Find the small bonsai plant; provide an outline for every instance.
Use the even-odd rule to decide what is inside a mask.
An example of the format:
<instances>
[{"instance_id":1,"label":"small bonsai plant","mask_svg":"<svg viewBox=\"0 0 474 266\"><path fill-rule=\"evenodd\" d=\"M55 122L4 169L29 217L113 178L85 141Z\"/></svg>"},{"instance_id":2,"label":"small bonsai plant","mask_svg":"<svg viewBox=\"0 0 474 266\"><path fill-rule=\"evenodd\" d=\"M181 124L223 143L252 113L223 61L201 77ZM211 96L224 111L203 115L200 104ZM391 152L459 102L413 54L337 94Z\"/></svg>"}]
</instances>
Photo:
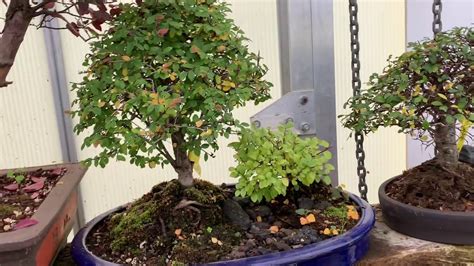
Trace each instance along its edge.
<instances>
[{"instance_id":1,"label":"small bonsai plant","mask_svg":"<svg viewBox=\"0 0 474 266\"><path fill-rule=\"evenodd\" d=\"M460 195L466 192L474 193L474 175L472 170L458 161L459 155L457 147L458 131L462 124L468 125L474 121L474 33L473 28L456 28L450 31L438 34L433 40L427 40L409 45L410 50L397 58L389 58L388 65L381 74L373 74L368 82L369 87L360 94L350 98L344 107L351 107L352 112L342 116L343 125L356 131L365 133L374 132L380 127L398 126L401 132L411 134L428 145L434 144L436 153L434 160L429 162L431 168L436 169L430 172L431 177L422 178L429 187L414 184L420 180L413 179L413 189L406 190L421 195L431 195L437 191L443 191L455 198L455 193L451 193L454 185L450 182L441 182L447 180L458 179L459 191ZM430 207L439 208L438 204Z\"/></svg>"},{"instance_id":2,"label":"small bonsai plant","mask_svg":"<svg viewBox=\"0 0 474 266\"><path fill-rule=\"evenodd\" d=\"M230 144L236 151L235 157L238 165L231 168L231 176L239 179L236 188L236 195L242 197L248 197L255 202L260 202L263 198L268 202L280 195L284 197L291 188L297 190L302 186L310 186L315 183L321 183L325 185L331 185L330 172L335 169L329 162L332 156L329 150L329 143L316 137L303 139L292 132L292 124L281 125L278 130L274 131L263 128L250 130L246 128L242 130L239 141Z\"/></svg>"},{"instance_id":3,"label":"small bonsai plant","mask_svg":"<svg viewBox=\"0 0 474 266\"><path fill-rule=\"evenodd\" d=\"M199 1L160 1L148 0L139 5L120 4L121 14L110 23L111 29L91 46L91 51L84 64L88 69L83 82L73 85L78 97L74 104L79 109L72 114L80 119L75 129L76 133L87 132L83 147L100 146L102 151L98 156L88 159L84 163L105 166L111 157L123 161L128 157L131 163L141 167L171 164L177 173L179 182L186 187L193 185L193 162L202 152L207 160L209 149L216 150L218 146L216 141L218 136L228 137L236 127L243 126L231 112L237 107L243 106L249 101L259 103L269 98L270 83L262 79L268 68L261 64L259 56L248 51L243 33L227 15L230 10L226 4L215 0Z\"/></svg>"}]
</instances>

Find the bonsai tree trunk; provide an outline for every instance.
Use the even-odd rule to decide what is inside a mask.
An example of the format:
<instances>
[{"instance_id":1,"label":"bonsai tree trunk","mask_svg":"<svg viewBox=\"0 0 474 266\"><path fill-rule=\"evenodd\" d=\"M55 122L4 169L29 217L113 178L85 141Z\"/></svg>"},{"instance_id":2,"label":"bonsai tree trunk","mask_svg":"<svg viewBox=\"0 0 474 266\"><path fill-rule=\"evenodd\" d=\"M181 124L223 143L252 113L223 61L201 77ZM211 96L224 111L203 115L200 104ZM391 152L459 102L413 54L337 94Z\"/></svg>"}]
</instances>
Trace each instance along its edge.
<instances>
[{"instance_id":1,"label":"bonsai tree trunk","mask_svg":"<svg viewBox=\"0 0 474 266\"><path fill-rule=\"evenodd\" d=\"M180 184L186 187L189 187L193 185L193 162L189 160L188 156L186 151L182 149L183 145L185 141L183 134L179 132L172 134L171 138L172 138L173 149L175 157L175 165L173 166L175 170L178 174L178 180Z\"/></svg>"},{"instance_id":2,"label":"bonsai tree trunk","mask_svg":"<svg viewBox=\"0 0 474 266\"><path fill-rule=\"evenodd\" d=\"M435 148L437 151L436 157L439 162L444 163L450 163L454 164L458 162L459 156L456 143L455 129L455 125L443 125L441 124L436 126L434 134Z\"/></svg>"},{"instance_id":3,"label":"bonsai tree trunk","mask_svg":"<svg viewBox=\"0 0 474 266\"><path fill-rule=\"evenodd\" d=\"M33 12L30 7L28 0L11 0L6 13L3 32L0 37L0 87L5 87L12 83L6 81L7 76L13 64L16 55L23 40L28 27L33 17Z\"/></svg>"}]
</instances>

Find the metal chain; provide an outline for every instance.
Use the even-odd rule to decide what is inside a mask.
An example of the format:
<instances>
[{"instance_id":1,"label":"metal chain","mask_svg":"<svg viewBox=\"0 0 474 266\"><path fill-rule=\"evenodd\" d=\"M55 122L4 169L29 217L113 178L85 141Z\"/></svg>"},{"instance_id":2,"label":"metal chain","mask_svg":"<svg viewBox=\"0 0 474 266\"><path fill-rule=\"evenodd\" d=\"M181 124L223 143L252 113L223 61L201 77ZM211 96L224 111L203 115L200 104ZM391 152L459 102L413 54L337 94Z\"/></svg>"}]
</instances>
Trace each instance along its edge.
<instances>
[{"instance_id":1,"label":"metal chain","mask_svg":"<svg viewBox=\"0 0 474 266\"><path fill-rule=\"evenodd\" d=\"M360 68L359 51L360 49L358 33L359 33L358 14L358 7L357 0L349 0L350 25L351 41L351 57L352 79L352 87L354 96L360 95L361 86L360 73ZM363 199L367 201L367 195L368 187L366 183L366 176L367 172L365 166L365 153L363 145L364 141L364 135L360 132L356 132L355 135L356 148L357 170L357 174L359 178L359 182L358 187L360 194Z\"/></svg>"},{"instance_id":2,"label":"metal chain","mask_svg":"<svg viewBox=\"0 0 474 266\"><path fill-rule=\"evenodd\" d=\"M440 32L442 31L442 24L441 17L442 5L441 0L434 0L433 2L432 9L433 15L434 17L432 25L432 29L435 36Z\"/></svg>"}]
</instances>

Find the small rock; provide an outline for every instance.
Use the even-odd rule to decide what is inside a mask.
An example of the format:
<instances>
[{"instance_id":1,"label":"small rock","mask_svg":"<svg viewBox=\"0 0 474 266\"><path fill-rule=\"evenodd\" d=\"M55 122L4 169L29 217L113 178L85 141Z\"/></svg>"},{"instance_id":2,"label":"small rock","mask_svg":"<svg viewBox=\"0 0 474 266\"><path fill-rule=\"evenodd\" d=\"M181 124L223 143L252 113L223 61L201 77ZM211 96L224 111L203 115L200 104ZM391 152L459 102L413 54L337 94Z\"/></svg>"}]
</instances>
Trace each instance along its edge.
<instances>
[{"instance_id":1,"label":"small rock","mask_svg":"<svg viewBox=\"0 0 474 266\"><path fill-rule=\"evenodd\" d=\"M474 146L466 145L464 145L459 155L459 161L461 161L470 164L474 166Z\"/></svg>"},{"instance_id":2,"label":"small rock","mask_svg":"<svg viewBox=\"0 0 474 266\"><path fill-rule=\"evenodd\" d=\"M318 234L316 230L308 226L305 226L300 229L295 231L290 235L284 238L284 239L287 243L291 245L304 244L304 245L314 243L321 241L321 239Z\"/></svg>"},{"instance_id":3,"label":"small rock","mask_svg":"<svg viewBox=\"0 0 474 266\"><path fill-rule=\"evenodd\" d=\"M303 245L301 244L297 244L299 245L292 245L292 248L295 249L303 247Z\"/></svg>"},{"instance_id":4,"label":"small rock","mask_svg":"<svg viewBox=\"0 0 474 266\"><path fill-rule=\"evenodd\" d=\"M245 207L249 205L250 205L251 202L249 198L245 198L237 197L233 196L235 197L231 198L242 206Z\"/></svg>"},{"instance_id":5,"label":"small rock","mask_svg":"<svg viewBox=\"0 0 474 266\"><path fill-rule=\"evenodd\" d=\"M128 263L132 262L132 258L128 258L124 261L127 263Z\"/></svg>"},{"instance_id":6,"label":"small rock","mask_svg":"<svg viewBox=\"0 0 474 266\"><path fill-rule=\"evenodd\" d=\"M256 247L257 245L256 241L253 239L248 239L245 243L245 245L244 246L248 248Z\"/></svg>"},{"instance_id":7,"label":"small rock","mask_svg":"<svg viewBox=\"0 0 474 266\"><path fill-rule=\"evenodd\" d=\"M271 209L268 206L262 205L259 206L254 209L254 210L257 216L266 217L270 216L272 213Z\"/></svg>"},{"instance_id":8,"label":"small rock","mask_svg":"<svg viewBox=\"0 0 474 266\"><path fill-rule=\"evenodd\" d=\"M3 219L4 222L9 223L14 223L12 222L16 221L10 218L7 218Z\"/></svg>"},{"instance_id":9,"label":"small rock","mask_svg":"<svg viewBox=\"0 0 474 266\"><path fill-rule=\"evenodd\" d=\"M31 208L29 206L25 208L25 213L27 213L27 214L31 212Z\"/></svg>"},{"instance_id":10,"label":"small rock","mask_svg":"<svg viewBox=\"0 0 474 266\"><path fill-rule=\"evenodd\" d=\"M281 228L280 231L282 233L287 236L289 236L294 233L294 230L289 229L285 228Z\"/></svg>"},{"instance_id":11,"label":"small rock","mask_svg":"<svg viewBox=\"0 0 474 266\"><path fill-rule=\"evenodd\" d=\"M256 222L258 223L254 223L254 225L261 229L268 229L270 228L270 224L263 222Z\"/></svg>"},{"instance_id":12,"label":"small rock","mask_svg":"<svg viewBox=\"0 0 474 266\"><path fill-rule=\"evenodd\" d=\"M300 209L304 209L309 210L313 209L314 203L315 202L311 199L306 197L302 197L297 199L298 207Z\"/></svg>"},{"instance_id":13,"label":"small rock","mask_svg":"<svg viewBox=\"0 0 474 266\"><path fill-rule=\"evenodd\" d=\"M226 200L223 204L223 211L225 216L229 219L231 223L240 227L244 230L246 230L250 227L251 221L249 216L236 201L232 200Z\"/></svg>"},{"instance_id":14,"label":"small rock","mask_svg":"<svg viewBox=\"0 0 474 266\"><path fill-rule=\"evenodd\" d=\"M252 220L256 220L257 214L251 209L247 209L245 210L247 214L248 214L251 219Z\"/></svg>"},{"instance_id":15,"label":"small rock","mask_svg":"<svg viewBox=\"0 0 474 266\"><path fill-rule=\"evenodd\" d=\"M276 243L276 239L272 238L267 238L266 237L265 242L267 245L271 245L275 243Z\"/></svg>"},{"instance_id":16,"label":"small rock","mask_svg":"<svg viewBox=\"0 0 474 266\"><path fill-rule=\"evenodd\" d=\"M274 247L280 251L284 251L289 250L292 248L289 245L283 242L277 242L273 244Z\"/></svg>"},{"instance_id":17,"label":"small rock","mask_svg":"<svg viewBox=\"0 0 474 266\"><path fill-rule=\"evenodd\" d=\"M11 226L9 225L4 225L3 230L6 231L10 231L11 230Z\"/></svg>"}]
</instances>

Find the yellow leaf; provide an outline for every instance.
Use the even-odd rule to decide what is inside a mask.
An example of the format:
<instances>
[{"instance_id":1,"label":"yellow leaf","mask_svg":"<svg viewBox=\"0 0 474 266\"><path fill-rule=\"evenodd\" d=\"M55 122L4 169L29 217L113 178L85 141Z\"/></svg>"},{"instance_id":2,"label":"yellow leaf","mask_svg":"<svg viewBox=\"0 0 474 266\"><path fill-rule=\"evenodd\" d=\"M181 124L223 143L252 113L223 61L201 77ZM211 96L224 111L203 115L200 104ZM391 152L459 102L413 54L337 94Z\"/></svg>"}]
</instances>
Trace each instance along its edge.
<instances>
[{"instance_id":1,"label":"yellow leaf","mask_svg":"<svg viewBox=\"0 0 474 266\"><path fill-rule=\"evenodd\" d=\"M119 101L117 101L114 103L114 107L117 109L119 109L121 104L121 101L117 100Z\"/></svg>"},{"instance_id":2,"label":"yellow leaf","mask_svg":"<svg viewBox=\"0 0 474 266\"><path fill-rule=\"evenodd\" d=\"M223 81L222 84L223 86L227 86L233 88L237 87L236 86L235 83L227 80Z\"/></svg>"},{"instance_id":3,"label":"yellow leaf","mask_svg":"<svg viewBox=\"0 0 474 266\"><path fill-rule=\"evenodd\" d=\"M212 129L207 129L206 131L201 133L200 136L203 137L207 137L211 135L212 135Z\"/></svg>"},{"instance_id":4,"label":"yellow leaf","mask_svg":"<svg viewBox=\"0 0 474 266\"><path fill-rule=\"evenodd\" d=\"M436 85L433 85L429 87L429 90L433 92L436 91L437 88Z\"/></svg>"},{"instance_id":5,"label":"yellow leaf","mask_svg":"<svg viewBox=\"0 0 474 266\"><path fill-rule=\"evenodd\" d=\"M312 223L316 222L316 216L315 218L314 214L310 213L312 214L307 215L306 218L308 222L308 223Z\"/></svg>"},{"instance_id":6,"label":"yellow leaf","mask_svg":"<svg viewBox=\"0 0 474 266\"><path fill-rule=\"evenodd\" d=\"M122 71L122 75L125 77L129 76L128 75L128 68L123 68Z\"/></svg>"},{"instance_id":7,"label":"yellow leaf","mask_svg":"<svg viewBox=\"0 0 474 266\"><path fill-rule=\"evenodd\" d=\"M422 141L427 141L428 140L428 136L424 135L420 138Z\"/></svg>"},{"instance_id":8,"label":"yellow leaf","mask_svg":"<svg viewBox=\"0 0 474 266\"><path fill-rule=\"evenodd\" d=\"M215 237L212 237L211 240L212 243L217 244L219 240Z\"/></svg>"},{"instance_id":9,"label":"yellow leaf","mask_svg":"<svg viewBox=\"0 0 474 266\"><path fill-rule=\"evenodd\" d=\"M195 122L196 127L200 128L203 124L203 121L201 120L199 120Z\"/></svg>"},{"instance_id":10,"label":"yellow leaf","mask_svg":"<svg viewBox=\"0 0 474 266\"><path fill-rule=\"evenodd\" d=\"M347 206L348 211L347 212L347 216L349 219L358 220L360 219L359 214L354 206L350 205Z\"/></svg>"},{"instance_id":11,"label":"yellow leaf","mask_svg":"<svg viewBox=\"0 0 474 266\"><path fill-rule=\"evenodd\" d=\"M195 154L195 153L191 151L188 155L189 160L193 162L193 168L200 177L201 175L201 168L199 163L200 159L200 157Z\"/></svg>"},{"instance_id":12,"label":"yellow leaf","mask_svg":"<svg viewBox=\"0 0 474 266\"><path fill-rule=\"evenodd\" d=\"M148 164L151 169L152 167L152 169L156 167L156 162L150 161L152 162L148 162L150 163Z\"/></svg>"},{"instance_id":13,"label":"yellow leaf","mask_svg":"<svg viewBox=\"0 0 474 266\"><path fill-rule=\"evenodd\" d=\"M271 233L275 233L279 232L279 227L275 225L270 227L270 231Z\"/></svg>"},{"instance_id":14,"label":"yellow leaf","mask_svg":"<svg viewBox=\"0 0 474 266\"><path fill-rule=\"evenodd\" d=\"M467 137L470 128L474 123L473 123L466 119L464 119L460 121L461 125L460 130L460 134L457 145L458 151L461 151L462 147L463 147Z\"/></svg>"},{"instance_id":15,"label":"yellow leaf","mask_svg":"<svg viewBox=\"0 0 474 266\"><path fill-rule=\"evenodd\" d=\"M171 80L172 81L176 80L176 73L173 72L173 73L169 75L169 77Z\"/></svg>"},{"instance_id":16,"label":"yellow leaf","mask_svg":"<svg viewBox=\"0 0 474 266\"><path fill-rule=\"evenodd\" d=\"M332 232L333 235L338 235L339 233L340 232L336 229L333 229Z\"/></svg>"},{"instance_id":17,"label":"yellow leaf","mask_svg":"<svg viewBox=\"0 0 474 266\"><path fill-rule=\"evenodd\" d=\"M231 87L227 86L223 86L222 89L225 93L226 92L230 91Z\"/></svg>"},{"instance_id":18,"label":"yellow leaf","mask_svg":"<svg viewBox=\"0 0 474 266\"><path fill-rule=\"evenodd\" d=\"M323 232L324 235L331 235L331 230L329 228L325 228Z\"/></svg>"},{"instance_id":19,"label":"yellow leaf","mask_svg":"<svg viewBox=\"0 0 474 266\"><path fill-rule=\"evenodd\" d=\"M229 33L225 33L219 36L219 38L220 40L225 41L229 39Z\"/></svg>"},{"instance_id":20,"label":"yellow leaf","mask_svg":"<svg viewBox=\"0 0 474 266\"><path fill-rule=\"evenodd\" d=\"M131 58L129 56L125 55L124 55L121 57L123 61L127 62L131 60Z\"/></svg>"},{"instance_id":21,"label":"yellow leaf","mask_svg":"<svg viewBox=\"0 0 474 266\"><path fill-rule=\"evenodd\" d=\"M98 107L104 107L106 103L100 100L98 102Z\"/></svg>"},{"instance_id":22,"label":"yellow leaf","mask_svg":"<svg viewBox=\"0 0 474 266\"><path fill-rule=\"evenodd\" d=\"M438 93L437 95L439 95L437 96L445 100L448 100L447 96L443 94Z\"/></svg>"},{"instance_id":23,"label":"yellow leaf","mask_svg":"<svg viewBox=\"0 0 474 266\"><path fill-rule=\"evenodd\" d=\"M418 96L421 92L421 88L419 84L415 86L413 96Z\"/></svg>"}]
</instances>

